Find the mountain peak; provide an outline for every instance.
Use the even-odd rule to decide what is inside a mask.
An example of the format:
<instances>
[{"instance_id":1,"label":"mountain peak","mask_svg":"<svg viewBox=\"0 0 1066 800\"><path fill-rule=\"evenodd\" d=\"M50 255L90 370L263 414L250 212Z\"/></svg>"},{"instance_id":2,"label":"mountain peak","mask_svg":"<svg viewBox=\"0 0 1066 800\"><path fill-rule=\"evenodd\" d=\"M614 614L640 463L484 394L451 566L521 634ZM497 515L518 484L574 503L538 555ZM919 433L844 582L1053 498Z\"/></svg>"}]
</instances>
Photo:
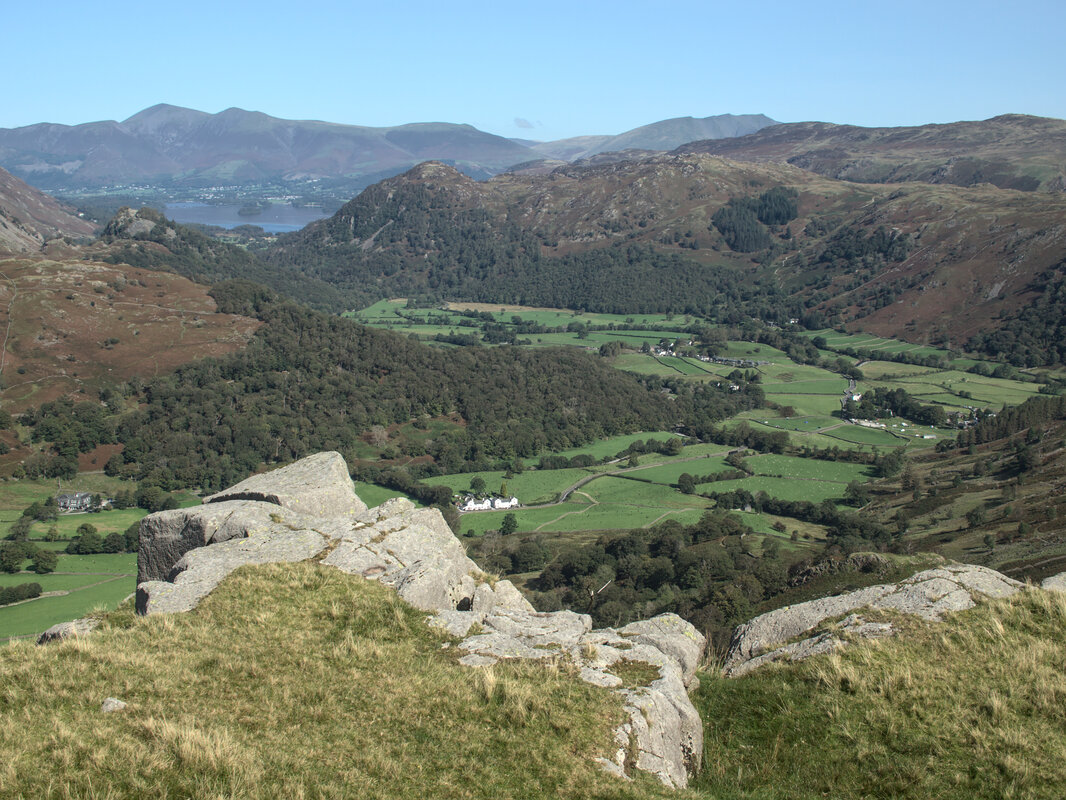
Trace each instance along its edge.
<instances>
[{"instance_id":1,"label":"mountain peak","mask_svg":"<svg viewBox=\"0 0 1066 800\"><path fill-rule=\"evenodd\" d=\"M139 133L153 133L162 128L187 127L200 123L210 115L205 112L164 103L160 103L145 109L124 120L121 125L128 130Z\"/></svg>"}]
</instances>

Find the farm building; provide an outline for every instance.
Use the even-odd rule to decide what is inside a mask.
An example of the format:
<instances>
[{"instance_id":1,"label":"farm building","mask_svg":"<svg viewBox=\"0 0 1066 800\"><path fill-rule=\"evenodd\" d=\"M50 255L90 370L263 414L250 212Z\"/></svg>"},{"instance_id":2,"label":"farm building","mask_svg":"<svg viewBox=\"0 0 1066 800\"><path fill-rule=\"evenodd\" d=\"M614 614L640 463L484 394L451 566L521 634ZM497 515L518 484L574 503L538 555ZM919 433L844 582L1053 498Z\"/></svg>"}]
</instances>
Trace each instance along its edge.
<instances>
[{"instance_id":1,"label":"farm building","mask_svg":"<svg viewBox=\"0 0 1066 800\"><path fill-rule=\"evenodd\" d=\"M92 506L92 494L85 492L78 492L71 494L61 494L56 497L56 501L60 510L72 511L77 510L86 510Z\"/></svg>"}]
</instances>

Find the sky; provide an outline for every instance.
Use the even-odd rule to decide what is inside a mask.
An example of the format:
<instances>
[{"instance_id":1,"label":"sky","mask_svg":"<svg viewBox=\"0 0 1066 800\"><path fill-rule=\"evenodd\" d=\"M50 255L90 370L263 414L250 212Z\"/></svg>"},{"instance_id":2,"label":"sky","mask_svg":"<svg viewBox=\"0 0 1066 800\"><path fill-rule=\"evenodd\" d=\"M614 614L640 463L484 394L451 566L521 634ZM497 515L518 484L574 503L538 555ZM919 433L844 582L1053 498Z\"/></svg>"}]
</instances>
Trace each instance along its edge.
<instances>
[{"instance_id":1,"label":"sky","mask_svg":"<svg viewBox=\"0 0 1066 800\"><path fill-rule=\"evenodd\" d=\"M780 121L818 120L869 126L896 126L986 118L1007 112L1066 118L1066 70L1060 53L1066 6L1062 0L841 2L719 2L715 0L484 2L382 2L195 0L172 3L51 0L48 4L11 3L4 13L5 42L0 59L7 77L0 106L0 128L45 122L72 124L107 119L121 120L160 102L214 113L233 106L281 117L374 126L433 121L465 123L495 134L546 141L584 134L614 134L670 117L762 113Z\"/></svg>"}]
</instances>

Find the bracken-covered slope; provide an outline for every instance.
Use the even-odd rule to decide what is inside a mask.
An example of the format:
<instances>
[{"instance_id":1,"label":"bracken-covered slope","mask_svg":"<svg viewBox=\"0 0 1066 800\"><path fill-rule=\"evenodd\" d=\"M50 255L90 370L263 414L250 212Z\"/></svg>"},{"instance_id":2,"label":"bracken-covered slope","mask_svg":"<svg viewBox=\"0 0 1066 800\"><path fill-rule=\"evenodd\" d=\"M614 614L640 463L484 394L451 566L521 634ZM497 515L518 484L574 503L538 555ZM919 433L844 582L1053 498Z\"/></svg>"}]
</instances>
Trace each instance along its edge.
<instances>
[{"instance_id":1,"label":"bracken-covered slope","mask_svg":"<svg viewBox=\"0 0 1066 800\"><path fill-rule=\"evenodd\" d=\"M82 389L97 391L107 386L113 387L135 375L144 378L169 372L177 366L207 356L218 356L242 348L260 324L250 318L218 313L206 287L170 273L83 260L25 256L0 259L0 329L7 332L0 356L0 374L3 380L2 399L7 410L21 410Z\"/></svg>"},{"instance_id":2,"label":"bracken-covered slope","mask_svg":"<svg viewBox=\"0 0 1066 800\"><path fill-rule=\"evenodd\" d=\"M736 139L695 142L680 147L678 152L714 154L737 160L786 162L825 176L861 182L892 182L919 181L967 186L982 183L1026 191L1066 192L1066 120L1012 114L981 121L889 128L873 128L818 122L783 123Z\"/></svg>"},{"instance_id":3,"label":"bracken-covered slope","mask_svg":"<svg viewBox=\"0 0 1066 800\"><path fill-rule=\"evenodd\" d=\"M1014 316L1061 275L1066 254L1066 197L1058 194L927 184L862 184L829 179L787 164L738 162L691 152L590 167L567 166L545 175L503 174L480 184L439 163L428 163L370 188L333 215L281 240L269 258L331 284L361 290L367 298L406 294L617 311L655 310L723 314L727 308L770 318L817 314L822 325L857 319L863 328L907 339L957 344ZM781 200L783 211L764 224L749 211L746 226L730 228L717 214L744 204L773 205L767 198Z\"/></svg>"},{"instance_id":4,"label":"bracken-covered slope","mask_svg":"<svg viewBox=\"0 0 1066 800\"><path fill-rule=\"evenodd\" d=\"M87 237L93 233L94 227L91 223L72 214L51 197L34 188L0 168L0 252L33 252L40 249L45 240L61 236L76 237Z\"/></svg>"}]
</instances>

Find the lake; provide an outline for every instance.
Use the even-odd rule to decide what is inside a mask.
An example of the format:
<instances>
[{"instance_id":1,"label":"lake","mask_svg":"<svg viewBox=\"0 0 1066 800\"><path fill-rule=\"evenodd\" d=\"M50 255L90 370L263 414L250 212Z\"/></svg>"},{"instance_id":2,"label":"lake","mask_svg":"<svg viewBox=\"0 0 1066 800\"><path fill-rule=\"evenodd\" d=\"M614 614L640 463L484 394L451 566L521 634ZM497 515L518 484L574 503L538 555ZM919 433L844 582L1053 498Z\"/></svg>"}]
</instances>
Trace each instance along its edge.
<instances>
[{"instance_id":1,"label":"lake","mask_svg":"<svg viewBox=\"0 0 1066 800\"><path fill-rule=\"evenodd\" d=\"M319 207L295 207L285 204L275 204L255 215L243 216L238 213L242 205L217 205L195 202L181 202L166 205L165 215L179 223L195 223L216 226L229 229L242 225L253 225L258 226L271 233L291 232L302 228L314 221L330 215Z\"/></svg>"}]
</instances>

